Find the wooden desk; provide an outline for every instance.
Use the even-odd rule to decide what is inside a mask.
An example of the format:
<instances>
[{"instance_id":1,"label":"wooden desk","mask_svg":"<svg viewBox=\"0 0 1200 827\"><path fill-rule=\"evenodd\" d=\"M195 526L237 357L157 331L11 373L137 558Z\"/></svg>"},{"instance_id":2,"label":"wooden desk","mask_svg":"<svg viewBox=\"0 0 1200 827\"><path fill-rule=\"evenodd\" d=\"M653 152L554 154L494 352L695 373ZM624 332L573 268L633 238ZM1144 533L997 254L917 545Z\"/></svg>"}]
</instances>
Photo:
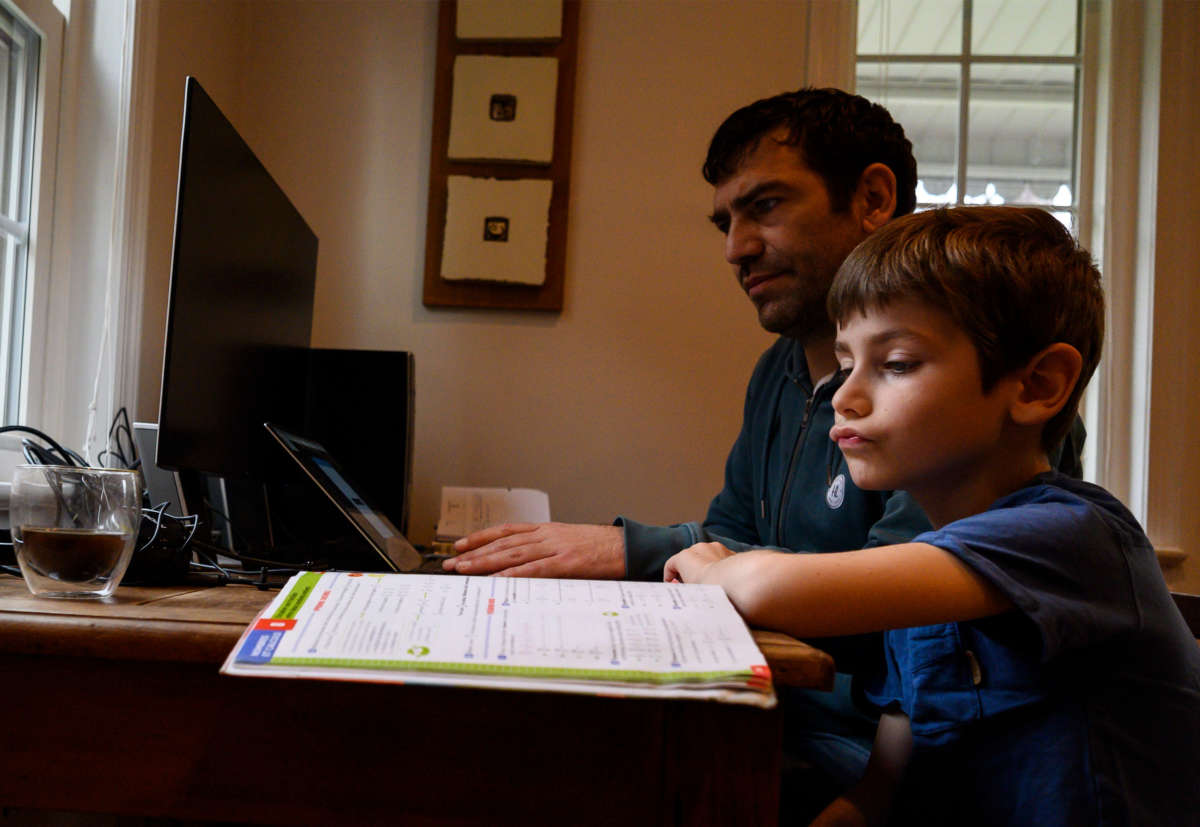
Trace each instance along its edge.
<instances>
[{"instance_id":1,"label":"wooden desk","mask_svg":"<svg viewBox=\"0 0 1200 827\"><path fill-rule=\"evenodd\" d=\"M273 594L242 586L218 588L121 588L109 602L33 599L19 579L0 576L0 679L7 713L0 738L0 803L6 806L259 823L554 824L775 824L778 798L780 713L708 702L629 699L341 682L235 678L216 672L243 629ZM760 643L774 671L796 684L828 688L834 666L827 655L784 636L760 633Z\"/></svg>"}]
</instances>

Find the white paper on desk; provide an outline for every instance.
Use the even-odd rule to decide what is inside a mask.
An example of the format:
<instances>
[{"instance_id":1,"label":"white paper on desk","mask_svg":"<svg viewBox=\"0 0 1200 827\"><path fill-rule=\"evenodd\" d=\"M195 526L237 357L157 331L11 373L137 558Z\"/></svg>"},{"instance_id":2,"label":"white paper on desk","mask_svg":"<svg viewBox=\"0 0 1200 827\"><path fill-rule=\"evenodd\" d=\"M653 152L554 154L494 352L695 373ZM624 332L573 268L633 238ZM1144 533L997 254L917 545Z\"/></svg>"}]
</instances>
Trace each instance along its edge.
<instances>
[{"instance_id":1,"label":"white paper on desk","mask_svg":"<svg viewBox=\"0 0 1200 827\"><path fill-rule=\"evenodd\" d=\"M442 487L441 509L436 534L438 540L448 542L478 530L502 523L513 522L539 523L551 520L548 494L538 490L522 488L496 488Z\"/></svg>"},{"instance_id":2,"label":"white paper on desk","mask_svg":"<svg viewBox=\"0 0 1200 827\"><path fill-rule=\"evenodd\" d=\"M689 584L330 572L296 574L246 631L222 668L223 674L321 678L646 697L704 698L769 707L776 703L765 659L720 587Z\"/></svg>"}]
</instances>

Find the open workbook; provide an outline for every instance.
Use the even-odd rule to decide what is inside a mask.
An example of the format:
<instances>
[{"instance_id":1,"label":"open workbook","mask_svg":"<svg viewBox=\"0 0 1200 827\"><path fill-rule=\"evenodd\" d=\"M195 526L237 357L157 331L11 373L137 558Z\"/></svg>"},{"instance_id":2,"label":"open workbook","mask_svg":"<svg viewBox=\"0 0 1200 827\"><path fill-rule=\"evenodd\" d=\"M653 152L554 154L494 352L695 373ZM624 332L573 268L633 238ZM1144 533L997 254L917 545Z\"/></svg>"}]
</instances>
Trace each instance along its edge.
<instances>
[{"instance_id":1,"label":"open workbook","mask_svg":"<svg viewBox=\"0 0 1200 827\"><path fill-rule=\"evenodd\" d=\"M247 629L220 671L230 675L342 679L625 696L700 698L770 707L775 703L769 670L749 631L720 588L706 585L518 578L456 577L420 574L309 572L296 574Z\"/></svg>"}]
</instances>

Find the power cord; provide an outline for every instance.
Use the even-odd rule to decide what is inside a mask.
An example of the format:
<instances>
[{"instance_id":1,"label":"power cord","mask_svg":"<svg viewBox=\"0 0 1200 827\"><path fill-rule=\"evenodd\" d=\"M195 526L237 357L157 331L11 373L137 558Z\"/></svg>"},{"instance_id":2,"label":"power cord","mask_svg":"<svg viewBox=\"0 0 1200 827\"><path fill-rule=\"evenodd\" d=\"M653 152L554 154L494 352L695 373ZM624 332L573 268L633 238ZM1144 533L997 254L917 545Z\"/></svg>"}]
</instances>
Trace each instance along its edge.
<instances>
[{"instance_id":1,"label":"power cord","mask_svg":"<svg viewBox=\"0 0 1200 827\"><path fill-rule=\"evenodd\" d=\"M141 467L141 462L133 436L131 423L126 408L121 407L116 414L108 432L108 447L99 453L97 459L98 463L103 466L106 457L114 457L118 463L117 467L136 469ZM122 444L122 436L129 451L127 455Z\"/></svg>"},{"instance_id":2,"label":"power cord","mask_svg":"<svg viewBox=\"0 0 1200 827\"><path fill-rule=\"evenodd\" d=\"M51 437L39 430L28 426L16 425L0 426L0 434L7 433L24 433L29 434L45 442L48 447L38 445L27 439L22 440L23 455L30 464L78 466L88 465L79 454L63 447Z\"/></svg>"}]
</instances>

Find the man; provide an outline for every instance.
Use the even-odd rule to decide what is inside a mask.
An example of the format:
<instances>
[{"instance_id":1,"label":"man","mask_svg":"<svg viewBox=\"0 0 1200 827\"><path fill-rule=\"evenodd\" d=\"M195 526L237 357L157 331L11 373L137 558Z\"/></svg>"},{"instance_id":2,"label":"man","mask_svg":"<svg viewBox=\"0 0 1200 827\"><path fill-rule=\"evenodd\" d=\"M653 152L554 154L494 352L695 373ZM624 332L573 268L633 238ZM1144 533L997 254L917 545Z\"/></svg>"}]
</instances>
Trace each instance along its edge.
<instances>
[{"instance_id":1,"label":"man","mask_svg":"<svg viewBox=\"0 0 1200 827\"><path fill-rule=\"evenodd\" d=\"M834 329L825 311L826 295L838 267L856 244L893 217L914 210L916 166L908 139L884 108L840 91L806 89L755 102L729 116L713 137L702 173L714 189L712 223L725 235L725 257L758 312L760 325L781 336L759 361L746 394L743 425L727 461L724 488L712 502L703 525L648 526L620 517L614 526L502 525L469 535L457 544L461 555L445 565L462 573L525 576L661 578L663 564L671 555L701 540L717 540L737 549L757 544L804 551L835 551L909 539L929 525L907 496L859 490L851 481L838 448L827 438L833 419ZM849 678L841 677L838 693L808 693L805 700L786 699L789 750L803 762L821 767L822 777L789 787L819 788L818 800L788 806L809 812L857 780L866 762L876 721L858 712L849 699ZM839 665L852 661L854 653L836 650Z\"/></svg>"},{"instance_id":2,"label":"man","mask_svg":"<svg viewBox=\"0 0 1200 827\"><path fill-rule=\"evenodd\" d=\"M725 234L725 256L758 312L760 325L782 336L761 358L747 391L742 429L726 463L725 486L712 503L703 525L649 526L621 517L611 526L509 524L490 528L459 540L459 555L444 565L461 573L527 576L659 579L666 558L698 541L716 539L736 547L763 545L810 551L842 550L904 539L925 528L925 519L906 498L858 490L849 479L839 452L828 439L833 387L820 381L834 372L833 329L824 310L827 290L838 267L854 245L894 216L913 211L917 167L902 129L882 107L840 91L805 89L756 102L732 114L714 134L702 173L714 188L712 223Z\"/></svg>"},{"instance_id":3,"label":"man","mask_svg":"<svg viewBox=\"0 0 1200 827\"><path fill-rule=\"evenodd\" d=\"M857 244L894 217L911 213L915 206L916 165L908 138L883 107L836 89L804 89L755 102L731 114L713 136L702 173L714 188L712 222L725 236L725 258L756 309L762 327L781 336L760 358L746 392L742 429L727 459L724 487L712 501L703 525L647 526L621 516L613 526L505 524L474 533L455 544L460 555L444 565L460 573L523 576L660 579L667 558L700 541L717 541L734 550L763 545L794 551L828 552L905 542L930 527L924 515L907 495L897 492L867 492L855 487L840 451L829 439L835 390L834 328L826 312L826 295L839 266ZM877 722L850 702L850 677L840 674L835 693L798 692L785 695L785 759L798 759L806 773L803 783L785 785L785 791L812 790L813 801L786 801L786 815L808 815L860 778ZM820 641L846 672L880 651L876 638ZM1063 470L1080 473L1076 462ZM1063 453L1076 461L1078 450Z\"/></svg>"}]
</instances>

